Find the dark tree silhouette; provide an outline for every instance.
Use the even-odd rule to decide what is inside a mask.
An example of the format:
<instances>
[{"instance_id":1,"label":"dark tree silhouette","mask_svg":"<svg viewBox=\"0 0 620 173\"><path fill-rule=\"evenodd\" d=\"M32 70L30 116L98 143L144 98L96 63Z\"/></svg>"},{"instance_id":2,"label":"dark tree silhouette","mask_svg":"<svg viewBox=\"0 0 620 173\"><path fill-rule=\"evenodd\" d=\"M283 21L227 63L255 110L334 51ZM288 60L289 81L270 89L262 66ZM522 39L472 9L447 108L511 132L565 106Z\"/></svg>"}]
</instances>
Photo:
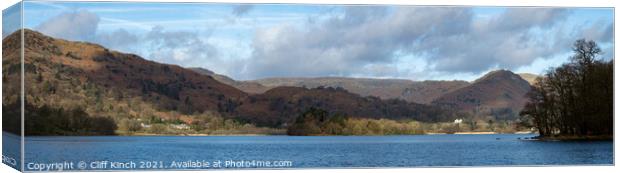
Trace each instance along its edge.
<instances>
[{"instance_id":1,"label":"dark tree silhouette","mask_svg":"<svg viewBox=\"0 0 620 173\"><path fill-rule=\"evenodd\" d=\"M549 70L542 78L538 78L536 84L528 94L530 99L521 113L521 116L532 121L532 125L537 128L541 136L565 135L570 136L609 135L613 134L613 61L604 61L596 58L601 52L601 50L594 41L588 41L584 39L579 39L573 45L574 54L571 58L571 62L564 64L557 68Z\"/></svg>"}]
</instances>

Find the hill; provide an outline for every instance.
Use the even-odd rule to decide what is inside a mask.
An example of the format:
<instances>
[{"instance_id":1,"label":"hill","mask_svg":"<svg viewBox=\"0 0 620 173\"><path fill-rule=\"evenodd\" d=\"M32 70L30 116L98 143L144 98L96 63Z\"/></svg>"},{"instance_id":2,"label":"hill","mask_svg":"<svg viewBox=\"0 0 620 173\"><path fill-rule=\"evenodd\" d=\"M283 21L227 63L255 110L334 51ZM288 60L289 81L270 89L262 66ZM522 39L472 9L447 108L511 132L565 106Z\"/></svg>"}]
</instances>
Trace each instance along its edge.
<instances>
[{"instance_id":1,"label":"hill","mask_svg":"<svg viewBox=\"0 0 620 173\"><path fill-rule=\"evenodd\" d=\"M54 134L58 135L89 134L75 131L79 124L67 126L62 124L61 117L74 122L75 117L109 119L120 126L123 121L140 121L147 123L166 121L184 121L191 124L192 118L188 115L208 111L212 111L230 114L234 111L230 108L241 103L247 97L247 93L217 81L211 77L203 75L176 65L163 64L147 60L135 55L113 51L92 43L70 41L52 38L35 31L24 29L24 75L26 106L31 113L27 114L26 133L30 135L39 135ZM17 31L3 39L3 74L3 81L19 81L20 64L19 49L21 34ZM9 108L17 102L17 98L5 93L3 97L3 107ZM4 85L3 93L18 90L19 85ZM49 127L49 121L56 119L57 127Z\"/></svg>"},{"instance_id":2,"label":"hill","mask_svg":"<svg viewBox=\"0 0 620 173\"><path fill-rule=\"evenodd\" d=\"M23 29L25 41L24 60L26 103L27 135L82 135L113 134L113 130L117 128L131 131L142 128L161 129L177 128L179 126L163 126L163 124L190 124L192 129L203 129L220 130L217 128L234 129L254 125L283 128L302 112L311 107L316 107L331 112L343 113L351 117L400 119L430 121L450 121L452 114L448 111L432 106L418 104L397 100L382 100L375 97L364 97L341 88L323 87L308 89L301 87L274 87L261 94L247 93L232 86L241 86L232 79L217 75L209 71L199 71L178 66L150 61L136 55L117 52L92 43L71 41L49 37L35 31ZM3 81L19 81L21 66L19 62L20 31L3 38ZM3 110L17 110L19 105L15 95L5 94L3 98ZM19 91L19 85L4 85L3 92ZM90 126L106 126L101 128L90 129ZM162 130L151 130L156 134ZM80 123L76 119L81 121L89 123Z\"/></svg>"},{"instance_id":3,"label":"hill","mask_svg":"<svg viewBox=\"0 0 620 173\"><path fill-rule=\"evenodd\" d=\"M299 87L312 89L329 87L334 88L340 88L362 96L370 96L377 97L384 100L399 99L413 103L430 104L442 106L459 111L466 112L483 116L490 115L495 115L496 118L512 120L516 118L515 113L522 109L523 105L523 100L518 97L527 93L529 86L518 79L526 80L528 84L532 84L537 76L532 74L524 73L518 75L506 70L493 71L485 75L479 79L471 83L463 81L415 81L400 79L382 79L360 78L332 77L302 78L269 78L250 81L235 81L231 78L208 71L203 69L203 74L213 75L217 79L224 82L228 81L234 86L239 86L239 83L251 83L262 86L264 90L285 86ZM477 93L470 96L466 93ZM236 88L244 90L241 86ZM517 98L504 98L506 97L515 97ZM459 100L454 98L459 96ZM477 102L481 102L478 106Z\"/></svg>"},{"instance_id":4,"label":"hill","mask_svg":"<svg viewBox=\"0 0 620 173\"><path fill-rule=\"evenodd\" d=\"M496 70L498 71L493 71L474 81L471 85L455 90L440 97L433 101L432 104L451 108L470 113L474 115L491 115L498 119L515 119L527 101L526 94L530 89L530 84L518 75L506 70Z\"/></svg>"},{"instance_id":5,"label":"hill","mask_svg":"<svg viewBox=\"0 0 620 173\"><path fill-rule=\"evenodd\" d=\"M211 77L205 76L176 65L163 64L147 60L132 54L126 54L109 50L99 45L82 42L74 42L48 37L35 31L24 30L25 46L25 53L24 66L31 67L26 69L26 83L31 84L27 89L27 95L33 97L32 104L37 103L35 97L43 97L41 99L55 98L55 96L70 96L74 93L64 93L62 86L67 85L67 88L76 87L82 87L87 89L92 85L104 90L120 92L119 99L137 97L154 102L157 107L164 109L177 109L181 107L187 107L186 112L201 111L213 109L217 110L230 102L238 102L248 94L235 88L219 82ZM56 86L57 92L44 92L46 83L49 86Z\"/></svg>"}]
</instances>

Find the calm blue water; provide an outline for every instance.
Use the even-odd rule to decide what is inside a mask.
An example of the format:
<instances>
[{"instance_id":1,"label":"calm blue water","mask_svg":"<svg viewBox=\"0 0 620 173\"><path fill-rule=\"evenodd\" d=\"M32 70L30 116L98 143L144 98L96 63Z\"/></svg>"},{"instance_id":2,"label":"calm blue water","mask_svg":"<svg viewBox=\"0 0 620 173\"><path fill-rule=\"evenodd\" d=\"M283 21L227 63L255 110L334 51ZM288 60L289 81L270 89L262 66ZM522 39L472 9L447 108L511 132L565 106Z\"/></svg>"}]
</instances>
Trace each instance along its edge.
<instances>
[{"instance_id":1,"label":"calm blue water","mask_svg":"<svg viewBox=\"0 0 620 173\"><path fill-rule=\"evenodd\" d=\"M21 156L20 154L21 150L20 146L21 142L21 137L17 135L2 131L2 154L3 158L2 162L7 165L16 169L18 169L22 166L20 164L21 160Z\"/></svg>"},{"instance_id":2,"label":"calm blue water","mask_svg":"<svg viewBox=\"0 0 620 173\"><path fill-rule=\"evenodd\" d=\"M73 169L82 169L76 165L81 161L87 164L86 169L148 169L147 164L156 165L155 169L193 169L197 168L214 169L213 163L220 161L220 168L291 168L356 167L407 167L430 166L487 166L510 165L573 165L596 164L613 164L613 141L581 142L561 142L523 141L516 138L530 137L534 135L503 135L430 135L408 136L330 136L310 137L288 136L219 136L197 137L169 136L152 137L118 136L96 137L26 137L26 170L38 169L34 164L51 163L75 163ZM173 161L179 163L191 161L205 163L210 163L209 167L172 166ZM129 166L122 168L110 168L109 163L104 167L96 161L122 162ZM248 164L252 161L261 162L264 166ZM222 165L227 161L234 164L226 166ZM266 161L272 162L271 167L265 165ZM239 165L239 161L247 162Z\"/></svg>"}]
</instances>

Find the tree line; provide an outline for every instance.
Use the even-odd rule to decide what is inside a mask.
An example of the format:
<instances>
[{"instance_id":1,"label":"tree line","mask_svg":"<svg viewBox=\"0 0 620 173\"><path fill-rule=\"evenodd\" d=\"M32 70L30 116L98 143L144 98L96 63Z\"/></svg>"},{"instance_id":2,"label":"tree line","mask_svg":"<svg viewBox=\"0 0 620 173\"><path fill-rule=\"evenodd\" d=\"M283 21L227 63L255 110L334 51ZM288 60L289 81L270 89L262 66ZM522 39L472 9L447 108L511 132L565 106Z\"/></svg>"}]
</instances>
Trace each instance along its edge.
<instances>
[{"instance_id":1,"label":"tree line","mask_svg":"<svg viewBox=\"0 0 620 173\"><path fill-rule=\"evenodd\" d=\"M543 77L539 77L529 93L527 94L529 101L525 106L521 113L522 119L526 120L539 131L540 136L583 136L612 135L613 131L613 60L607 61L600 59L601 50L594 41L590 41L583 39L575 41L572 48L574 53L570 62L554 69L550 69Z\"/></svg>"},{"instance_id":2,"label":"tree line","mask_svg":"<svg viewBox=\"0 0 620 173\"><path fill-rule=\"evenodd\" d=\"M327 111L319 108L311 107L297 117L293 123L287 129L287 134L295 136L329 135L401 135L424 134L424 130L421 123L414 121L401 122L393 120L383 119L353 118L341 113L330 113Z\"/></svg>"},{"instance_id":3,"label":"tree line","mask_svg":"<svg viewBox=\"0 0 620 173\"><path fill-rule=\"evenodd\" d=\"M31 105L26 102L24 116L25 125L24 129L25 135L104 135L115 135L115 131L117 128L116 122L112 118L105 116L90 116L82 107L76 107L68 109L54 107L46 105L39 106ZM14 107L11 109L20 110ZM17 106L20 104L12 104Z\"/></svg>"}]
</instances>

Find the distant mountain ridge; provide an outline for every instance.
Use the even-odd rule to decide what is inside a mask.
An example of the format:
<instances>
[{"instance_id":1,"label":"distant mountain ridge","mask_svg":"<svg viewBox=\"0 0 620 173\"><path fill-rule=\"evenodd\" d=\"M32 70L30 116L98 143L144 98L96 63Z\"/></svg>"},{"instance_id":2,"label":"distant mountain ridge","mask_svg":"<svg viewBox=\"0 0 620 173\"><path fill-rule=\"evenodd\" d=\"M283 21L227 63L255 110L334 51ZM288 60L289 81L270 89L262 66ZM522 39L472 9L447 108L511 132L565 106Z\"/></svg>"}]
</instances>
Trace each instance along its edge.
<instances>
[{"instance_id":1,"label":"distant mountain ridge","mask_svg":"<svg viewBox=\"0 0 620 173\"><path fill-rule=\"evenodd\" d=\"M223 83L234 87L248 93L255 94L256 94L262 93L274 87L268 87L256 82L248 81L237 81L227 76L215 73L213 71L206 69L198 67L190 67L192 68L187 68L198 73L211 76L218 81Z\"/></svg>"},{"instance_id":2,"label":"distant mountain ridge","mask_svg":"<svg viewBox=\"0 0 620 173\"><path fill-rule=\"evenodd\" d=\"M453 90L469 85L467 81L415 81L403 79L383 79L361 78L335 77L323 77L291 78L269 78L246 81L237 81L224 75L218 74L206 69L200 68L189 68L202 74L213 76L217 80L235 87L249 93L263 93L270 89L281 86L290 86L311 88L324 87L332 87L336 88L340 87L362 96L374 96L383 99L401 99L406 101L424 104L428 104L436 98Z\"/></svg>"}]
</instances>

